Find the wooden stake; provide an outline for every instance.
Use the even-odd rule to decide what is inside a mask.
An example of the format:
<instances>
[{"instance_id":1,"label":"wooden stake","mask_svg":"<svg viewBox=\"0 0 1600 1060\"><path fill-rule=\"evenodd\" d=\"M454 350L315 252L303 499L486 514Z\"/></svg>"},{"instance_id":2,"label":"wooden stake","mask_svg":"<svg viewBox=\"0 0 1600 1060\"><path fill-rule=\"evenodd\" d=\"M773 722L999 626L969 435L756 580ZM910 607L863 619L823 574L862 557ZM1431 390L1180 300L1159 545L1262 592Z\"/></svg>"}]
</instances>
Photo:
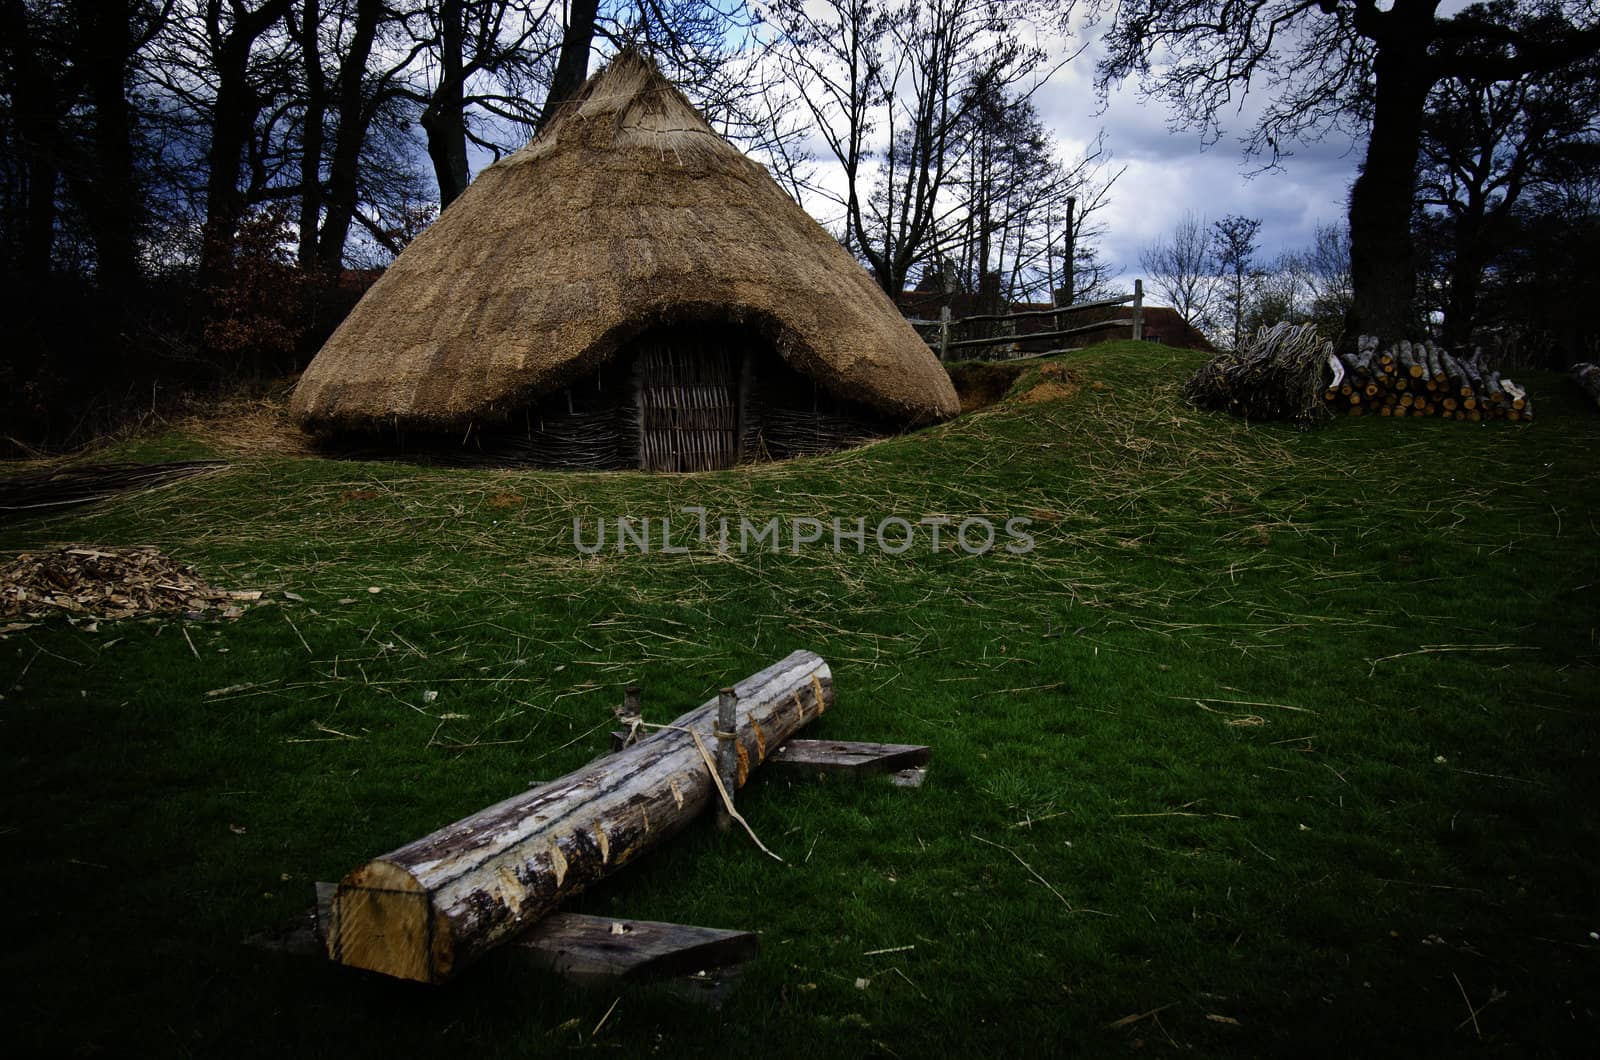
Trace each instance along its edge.
<instances>
[{"instance_id":1,"label":"wooden stake","mask_svg":"<svg viewBox=\"0 0 1600 1060\"><path fill-rule=\"evenodd\" d=\"M718 705L718 721L715 735L717 739L717 768L724 787L731 798L736 789L737 759L735 744L737 737L737 713L738 695L732 687L726 687L719 690ZM732 826L732 819L726 806L719 801L716 810L717 827L726 832Z\"/></svg>"}]
</instances>

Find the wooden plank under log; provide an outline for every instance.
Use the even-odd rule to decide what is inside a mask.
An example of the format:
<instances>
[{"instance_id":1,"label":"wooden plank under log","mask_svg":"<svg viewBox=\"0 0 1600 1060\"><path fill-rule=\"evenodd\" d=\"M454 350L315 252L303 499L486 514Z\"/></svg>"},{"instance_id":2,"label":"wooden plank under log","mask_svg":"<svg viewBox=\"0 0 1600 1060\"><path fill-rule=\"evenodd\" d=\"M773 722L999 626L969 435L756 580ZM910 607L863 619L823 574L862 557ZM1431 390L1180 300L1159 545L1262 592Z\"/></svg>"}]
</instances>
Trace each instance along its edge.
<instances>
[{"instance_id":1,"label":"wooden plank under log","mask_svg":"<svg viewBox=\"0 0 1600 1060\"><path fill-rule=\"evenodd\" d=\"M640 982L692 975L700 971L750 962L759 954L759 940L755 933L649 921L627 920L556 911L545 917L514 940L512 945L535 966L545 968L575 982L617 981Z\"/></svg>"},{"instance_id":2,"label":"wooden plank under log","mask_svg":"<svg viewBox=\"0 0 1600 1060\"><path fill-rule=\"evenodd\" d=\"M931 749L924 745L904 745L867 742L790 739L768 756L767 766L787 774L841 774L868 775L919 772L931 758ZM613 751L627 746L628 732L614 729L610 734Z\"/></svg>"},{"instance_id":3,"label":"wooden plank under log","mask_svg":"<svg viewBox=\"0 0 1600 1060\"><path fill-rule=\"evenodd\" d=\"M533 967L546 969L580 985L622 981L640 983L726 969L753 961L759 952L759 938L752 932L603 917L559 911L549 914L511 940L507 950ZM327 923L337 884L316 883L317 904L277 929L252 937L250 944L295 956L327 958L321 925Z\"/></svg>"},{"instance_id":4,"label":"wooden plank under log","mask_svg":"<svg viewBox=\"0 0 1600 1060\"><path fill-rule=\"evenodd\" d=\"M339 883L326 931L328 956L341 963L422 982L445 982L484 953L515 936L571 895L614 871L698 817L715 794L701 746L714 753L715 698L630 747L486 809L356 868ZM834 704L830 667L814 653L799 651L737 684L738 718L736 745L738 784L786 739Z\"/></svg>"},{"instance_id":5,"label":"wooden plank under log","mask_svg":"<svg viewBox=\"0 0 1600 1060\"><path fill-rule=\"evenodd\" d=\"M793 739L786 742L768 761L769 767L804 773L863 774L896 772L924 765L930 760L931 750L928 746L857 742Z\"/></svg>"}]
</instances>

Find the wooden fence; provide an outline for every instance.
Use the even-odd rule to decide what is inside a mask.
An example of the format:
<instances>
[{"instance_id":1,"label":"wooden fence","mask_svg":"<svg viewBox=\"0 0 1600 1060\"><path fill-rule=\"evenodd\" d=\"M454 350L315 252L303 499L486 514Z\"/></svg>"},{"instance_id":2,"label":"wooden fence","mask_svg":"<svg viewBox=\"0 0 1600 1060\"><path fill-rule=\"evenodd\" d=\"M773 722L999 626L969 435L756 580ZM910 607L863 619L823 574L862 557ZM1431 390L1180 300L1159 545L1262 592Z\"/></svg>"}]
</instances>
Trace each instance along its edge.
<instances>
[{"instance_id":1,"label":"wooden fence","mask_svg":"<svg viewBox=\"0 0 1600 1060\"><path fill-rule=\"evenodd\" d=\"M1143 280L1136 280L1133 295L1081 303L1050 309L1001 314L980 314L952 320L948 306L943 307L938 321L911 321L943 362L949 360L952 351L1060 339L1112 328L1128 327L1135 342L1143 338ZM1130 316L1122 319L1103 320L1075 326L1066 326L1066 318L1084 311L1122 305L1132 303ZM952 333L977 323L1001 323L1001 333L986 337L952 339ZM1053 318L1054 330L1029 332L1017 329L1015 321ZM1035 353L1017 354L1012 357L1041 356L1064 351L1053 349Z\"/></svg>"}]
</instances>

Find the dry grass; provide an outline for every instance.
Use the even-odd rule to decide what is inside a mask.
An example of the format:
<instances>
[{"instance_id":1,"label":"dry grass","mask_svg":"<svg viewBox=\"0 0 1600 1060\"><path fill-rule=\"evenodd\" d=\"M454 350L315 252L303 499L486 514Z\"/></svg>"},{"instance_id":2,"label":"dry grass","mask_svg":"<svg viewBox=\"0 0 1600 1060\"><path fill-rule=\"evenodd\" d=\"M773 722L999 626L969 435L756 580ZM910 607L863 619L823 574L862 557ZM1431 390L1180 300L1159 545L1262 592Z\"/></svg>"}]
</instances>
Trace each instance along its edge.
<instances>
[{"instance_id":1,"label":"dry grass","mask_svg":"<svg viewBox=\"0 0 1600 1060\"><path fill-rule=\"evenodd\" d=\"M194 407L185 415L169 425L172 430L221 453L236 457L257 456L312 456L315 452L311 437L290 420L284 398L263 395L240 395Z\"/></svg>"}]
</instances>

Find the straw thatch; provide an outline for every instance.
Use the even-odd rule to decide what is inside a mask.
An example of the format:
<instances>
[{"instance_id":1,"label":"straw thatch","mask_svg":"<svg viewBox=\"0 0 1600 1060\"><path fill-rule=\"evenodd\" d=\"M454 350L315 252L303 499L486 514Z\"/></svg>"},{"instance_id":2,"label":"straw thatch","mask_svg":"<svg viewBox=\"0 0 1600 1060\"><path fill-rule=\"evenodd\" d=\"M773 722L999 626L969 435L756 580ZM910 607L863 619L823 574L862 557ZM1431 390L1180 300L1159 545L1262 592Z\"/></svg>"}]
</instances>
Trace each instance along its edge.
<instances>
[{"instance_id":1,"label":"straw thatch","mask_svg":"<svg viewBox=\"0 0 1600 1060\"><path fill-rule=\"evenodd\" d=\"M391 265L308 366L290 404L295 419L307 428L449 430L506 419L544 394L569 385L612 359L628 341L655 325L697 321L748 326L770 341L785 362L832 393L899 423L926 423L956 414L959 401L943 368L862 268L758 166L720 137L646 58L626 52L586 83L532 144L484 170L459 199Z\"/></svg>"}]
</instances>

